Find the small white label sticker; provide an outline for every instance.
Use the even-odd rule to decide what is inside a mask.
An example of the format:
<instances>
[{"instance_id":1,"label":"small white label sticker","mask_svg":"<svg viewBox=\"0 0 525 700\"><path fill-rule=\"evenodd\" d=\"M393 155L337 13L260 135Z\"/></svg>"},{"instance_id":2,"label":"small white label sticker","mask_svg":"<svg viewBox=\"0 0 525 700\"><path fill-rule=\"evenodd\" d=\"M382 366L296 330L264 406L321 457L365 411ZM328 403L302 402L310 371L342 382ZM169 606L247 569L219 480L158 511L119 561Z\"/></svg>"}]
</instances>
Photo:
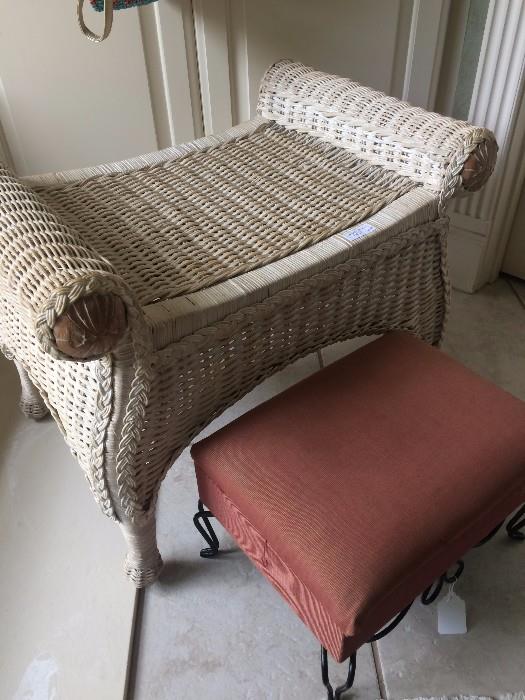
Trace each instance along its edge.
<instances>
[{"instance_id":1,"label":"small white label sticker","mask_svg":"<svg viewBox=\"0 0 525 700\"><path fill-rule=\"evenodd\" d=\"M437 607L438 617L438 633L444 635L453 635L464 634L467 632L466 609L466 605L464 601L451 590L449 590L448 594L439 602Z\"/></svg>"},{"instance_id":2,"label":"small white label sticker","mask_svg":"<svg viewBox=\"0 0 525 700\"><path fill-rule=\"evenodd\" d=\"M362 223L351 228L345 230L341 232L341 233L345 239L350 241L359 238L376 231L376 228L372 225L368 223Z\"/></svg>"}]
</instances>

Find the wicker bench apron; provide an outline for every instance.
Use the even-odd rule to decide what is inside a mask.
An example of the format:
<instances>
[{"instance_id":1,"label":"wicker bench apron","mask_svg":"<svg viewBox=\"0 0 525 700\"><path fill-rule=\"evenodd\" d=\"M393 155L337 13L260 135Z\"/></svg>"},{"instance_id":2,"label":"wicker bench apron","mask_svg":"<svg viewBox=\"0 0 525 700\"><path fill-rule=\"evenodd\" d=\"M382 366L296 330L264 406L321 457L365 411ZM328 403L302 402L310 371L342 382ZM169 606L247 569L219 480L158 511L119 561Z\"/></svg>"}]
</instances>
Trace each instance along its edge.
<instances>
[{"instance_id":1,"label":"wicker bench apron","mask_svg":"<svg viewBox=\"0 0 525 700\"><path fill-rule=\"evenodd\" d=\"M177 456L210 421L265 378L300 357L338 340L397 329L410 330L433 345L440 341L447 309L448 285L446 265L447 203L452 197L481 188L495 164L496 144L490 131L421 110L339 77L323 74L300 64L282 60L268 70L261 84L257 118L221 134L118 163L21 180L0 167L0 346L17 363L22 385L22 410L35 419L51 412L78 461L103 512L120 524L128 545L126 572L137 587L155 581L163 564L156 545L155 512L160 483Z\"/></svg>"},{"instance_id":2,"label":"wicker bench apron","mask_svg":"<svg viewBox=\"0 0 525 700\"><path fill-rule=\"evenodd\" d=\"M246 414L192 447L200 499L194 522L209 545L200 554L209 558L219 554L219 543L209 519L214 515L322 643L322 676L329 698L338 698L353 684L356 668L356 651L362 644L383 638L403 619L417 596L425 606L436 600L444 583L457 580L465 568L460 558L471 548L487 541L497 533L506 517L525 501L525 404L469 371L456 362L408 333L392 332L308 378ZM327 649L338 662L350 658L347 683L334 692L328 678ZM525 506L507 523L507 532L514 540L524 540Z\"/></svg>"}]
</instances>

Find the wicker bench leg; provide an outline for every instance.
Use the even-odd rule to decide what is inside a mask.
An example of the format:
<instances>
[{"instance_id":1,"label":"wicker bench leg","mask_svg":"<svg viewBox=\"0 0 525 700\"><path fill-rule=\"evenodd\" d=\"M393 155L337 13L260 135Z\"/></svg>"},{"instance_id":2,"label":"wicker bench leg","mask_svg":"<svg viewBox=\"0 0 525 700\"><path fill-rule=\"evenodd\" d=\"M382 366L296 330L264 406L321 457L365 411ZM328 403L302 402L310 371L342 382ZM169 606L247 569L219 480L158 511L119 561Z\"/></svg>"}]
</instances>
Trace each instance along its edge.
<instances>
[{"instance_id":1,"label":"wicker bench leg","mask_svg":"<svg viewBox=\"0 0 525 700\"><path fill-rule=\"evenodd\" d=\"M154 582L158 577L163 565L161 556L157 547L156 532L156 520L154 514L144 523L121 522L120 525L128 547L124 568L128 577L137 588L142 588Z\"/></svg>"},{"instance_id":2,"label":"wicker bench leg","mask_svg":"<svg viewBox=\"0 0 525 700\"><path fill-rule=\"evenodd\" d=\"M47 416L49 411L45 403L40 394L32 382L27 373L20 363L15 360L15 364L19 374L21 385L21 390L20 407L24 415L35 420L39 420Z\"/></svg>"}]
</instances>

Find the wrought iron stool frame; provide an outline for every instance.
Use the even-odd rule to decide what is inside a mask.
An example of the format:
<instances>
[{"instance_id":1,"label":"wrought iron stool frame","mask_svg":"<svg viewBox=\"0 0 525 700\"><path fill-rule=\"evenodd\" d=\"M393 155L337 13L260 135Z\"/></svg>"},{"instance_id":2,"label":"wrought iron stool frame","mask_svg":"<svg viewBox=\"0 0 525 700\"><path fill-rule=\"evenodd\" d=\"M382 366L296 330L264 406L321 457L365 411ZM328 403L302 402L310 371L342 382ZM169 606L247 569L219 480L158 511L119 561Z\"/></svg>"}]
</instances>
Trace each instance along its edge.
<instances>
[{"instance_id":1,"label":"wrought iron stool frame","mask_svg":"<svg viewBox=\"0 0 525 700\"><path fill-rule=\"evenodd\" d=\"M200 498L198 504L198 509L193 518L195 527L209 546L200 550L200 556L207 559L212 558L220 554L220 542L209 519L215 517L211 511L206 509ZM321 645L321 675L323 684L327 691L327 700L340 700L344 693L352 688L355 680L357 661L357 652L353 653L349 659L347 678L344 684L334 689L330 682L329 675L327 649ZM438 598L445 584L453 585L460 578L464 571L465 567L463 560L458 560L456 571L450 575L447 570L421 594L420 600L423 605L428 606L434 603ZM525 529L525 503L510 519L506 526L508 537L516 541L525 541L525 533L521 530ZM415 601L413 601L402 610L384 627L373 635L366 643L373 643L385 637L396 628L406 616ZM506 521L502 521L475 546L479 547L490 541L501 529Z\"/></svg>"},{"instance_id":2,"label":"wrought iron stool frame","mask_svg":"<svg viewBox=\"0 0 525 700\"><path fill-rule=\"evenodd\" d=\"M521 541L525 540L525 534L523 531L525 528L525 503L513 516L509 521L506 528L509 538L516 540Z\"/></svg>"}]
</instances>

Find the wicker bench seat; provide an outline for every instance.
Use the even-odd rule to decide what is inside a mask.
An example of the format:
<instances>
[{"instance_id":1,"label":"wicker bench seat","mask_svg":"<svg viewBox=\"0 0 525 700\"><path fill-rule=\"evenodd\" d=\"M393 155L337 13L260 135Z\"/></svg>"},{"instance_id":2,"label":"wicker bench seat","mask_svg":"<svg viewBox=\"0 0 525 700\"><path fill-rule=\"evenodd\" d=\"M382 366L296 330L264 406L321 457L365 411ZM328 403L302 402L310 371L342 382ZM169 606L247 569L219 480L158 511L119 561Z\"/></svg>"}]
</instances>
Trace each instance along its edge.
<instances>
[{"instance_id":1,"label":"wicker bench seat","mask_svg":"<svg viewBox=\"0 0 525 700\"><path fill-rule=\"evenodd\" d=\"M191 149L167 150L161 161L127 170L41 187L33 180L36 191L61 219L76 230L86 243L107 259L128 285L142 306L203 289L280 259L360 222L419 185L411 179L362 160L350 152L305 134L292 131L261 117L231 132L226 138L204 139Z\"/></svg>"},{"instance_id":2,"label":"wicker bench seat","mask_svg":"<svg viewBox=\"0 0 525 700\"><path fill-rule=\"evenodd\" d=\"M309 377L247 413L192 447L201 504L194 520L210 546L201 553L209 558L221 552L209 518L214 514L337 662L351 657L349 677L353 681L356 649L376 636L392 619L398 623L419 594L426 605L436 598L448 570L458 578L464 567L454 565L468 550L495 534L506 517L525 501L525 448L523 440L525 404L410 334L392 332ZM523 537L525 507L508 524L508 533L514 540ZM328 686L326 655L323 651L324 678Z\"/></svg>"},{"instance_id":3,"label":"wicker bench seat","mask_svg":"<svg viewBox=\"0 0 525 700\"><path fill-rule=\"evenodd\" d=\"M271 67L262 81L257 118L221 134L113 164L22 179L0 169L0 343L6 355L15 359L22 382L22 409L36 419L51 411L80 465L103 512L120 524L128 544L126 571L138 587L154 581L162 567L155 537L155 505L161 481L174 460L206 424L263 379L299 357L341 339L408 328L433 345L441 340L449 293L446 266L447 201L482 186L494 168L497 147L490 131L418 109L352 82L284 60Z\"/></svg>"}]
</instances>

